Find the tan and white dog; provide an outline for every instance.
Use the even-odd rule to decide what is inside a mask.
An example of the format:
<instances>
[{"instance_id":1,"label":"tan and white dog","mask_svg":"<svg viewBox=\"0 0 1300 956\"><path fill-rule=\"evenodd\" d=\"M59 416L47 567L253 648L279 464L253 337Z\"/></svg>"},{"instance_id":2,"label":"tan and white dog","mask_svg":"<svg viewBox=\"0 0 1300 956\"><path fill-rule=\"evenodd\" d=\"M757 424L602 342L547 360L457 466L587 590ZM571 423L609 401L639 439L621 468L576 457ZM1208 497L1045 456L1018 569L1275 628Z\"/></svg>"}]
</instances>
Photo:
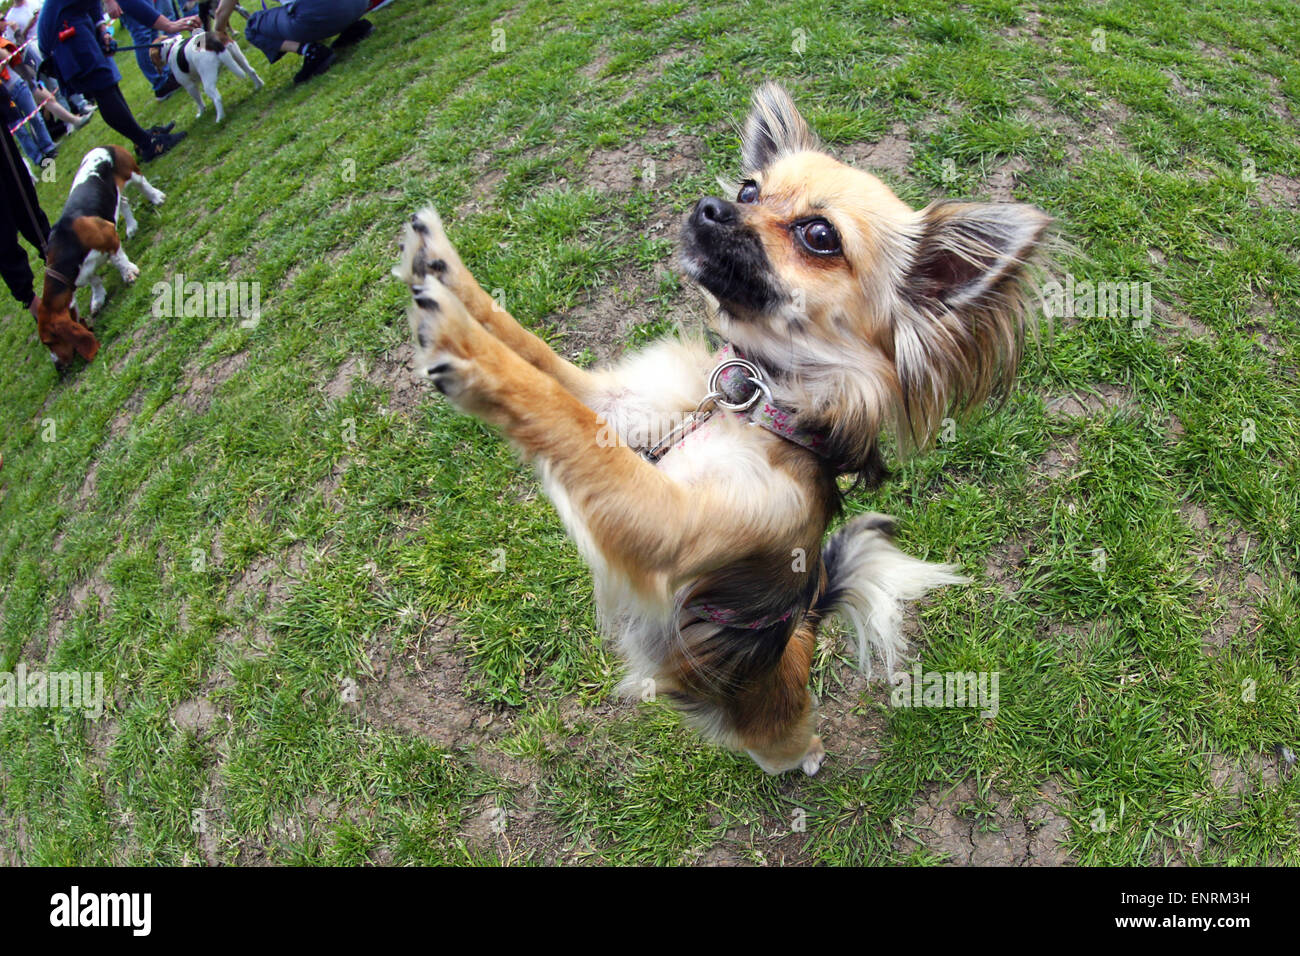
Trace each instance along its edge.
<instances>
[{"instance_id":1,"label":"tan and white dog","mask_svg":"<svg viewBox=\"0 0 1300 956\"><path fill-rule=\"evenodd\" d=\"M733 202L708 196L697 203L683 226L683 267L717 302L712 328L728 345L718 352L701 341L666 340L607 369L588 371L568 363L499 306L466 269L432 209L412 217L395 274L409 285L417 368L459 408L498 426L537 467L546 491L592 570L603 620L630 666L626 688L668 697L709 739L748 753L768 773L797 768L816 774L825 756L808 685L820 621L837 613L855 628L863 669L877 656L891 675L904 652L900 607L935 587L963 582L953 566L909 558L891 543L892 518L861 515L823 541L842 501L838 477L850 474L870 488L886 476L878 440L890 429L904 454L927 446L945 416L973 410L1012 385L1028 318L1024 277L1050 219L1032 206L941 201L914 211L875 177L827 156L781 87L759 88L741 140L744 175Z\"/></svg>"},{"instance_id":2,"label":"tan and white dog","mask_svg":"<svg viewBox=\"0 0 1300 956\"><path fill-rule=\"evenodd\" d=\"M217 124L225 119L224 105L216 82L222 65L237 76L250 78L258 91L265 85L234 41L223 41L216 33L203 31L187 39L180 36L171 37L150 48L150 58L157 69L167 68L194 100L197 106L196 118L203 115L205 104L199 89L200 83L215 107Z\"/></svg>"}]
</instances>

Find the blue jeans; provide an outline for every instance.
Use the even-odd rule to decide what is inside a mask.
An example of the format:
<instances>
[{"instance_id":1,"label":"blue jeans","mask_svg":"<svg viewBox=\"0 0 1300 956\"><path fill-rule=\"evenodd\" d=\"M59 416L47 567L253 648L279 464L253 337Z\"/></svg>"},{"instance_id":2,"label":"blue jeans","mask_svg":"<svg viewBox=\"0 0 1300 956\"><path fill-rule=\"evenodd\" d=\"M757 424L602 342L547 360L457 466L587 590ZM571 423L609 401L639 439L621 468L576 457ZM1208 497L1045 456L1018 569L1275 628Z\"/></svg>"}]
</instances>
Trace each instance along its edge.
<instances>
[{"instance_id":1,"label":"blue jeans","mask_svg":"<svg viewBox=\"0 0 1300 956\"><path fill-rule=\"evenodd\" d=\"M39 164L54 145L40 114L37 112L21 127L17 130L16 135L29 158L33 162ZM11 80L3 86L5 91L18 107L21 115L26 116L36 111L36 105L32 92L24 80L11 71Z\"/></svg>"},{"instance_id":2,"label":"blue jeans","mask_svg":"<svg viewBox=\"0 0 1300 956\"><path fill-rule=\"evenodd\" d=\"M136 47L134 52L137 63L143 75L156 93L165 85L169 77L169 72L166 68L162 71L157 70L150 59L147 47L156 37L156 33L152 27L124 14L121 18L122 22L127 28ZM149 0L157 9L159 0Z\"/></svg>"}]
</instances>

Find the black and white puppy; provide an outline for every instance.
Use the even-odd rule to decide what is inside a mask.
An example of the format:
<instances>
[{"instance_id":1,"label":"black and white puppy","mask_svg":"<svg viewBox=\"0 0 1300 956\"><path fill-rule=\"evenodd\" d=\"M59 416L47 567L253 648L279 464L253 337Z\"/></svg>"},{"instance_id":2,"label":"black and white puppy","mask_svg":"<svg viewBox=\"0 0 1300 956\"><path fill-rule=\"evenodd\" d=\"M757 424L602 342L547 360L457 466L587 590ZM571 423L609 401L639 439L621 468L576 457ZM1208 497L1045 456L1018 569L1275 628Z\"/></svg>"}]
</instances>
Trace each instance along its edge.
<instances>
[{"instance_id":1,"label":"black and white puppy","mask_svg":"<svg viewBox=\"0 0 1300 956\"><path fill-rule=\"evenodd\" d=\"M250 78L259 91L265 84L246 59L235 41L224 42L215 32L206 31L193 34L189 39L178 36L171 37L150 48L150 59L159 70L166 67L197 104L197 116L202 116L205 104L199 88L200 83L212 101L216 111L216 122L220 123L225 117L224 106L216 82L222 65L235 75Z\"/></svg>"}]
</instances>

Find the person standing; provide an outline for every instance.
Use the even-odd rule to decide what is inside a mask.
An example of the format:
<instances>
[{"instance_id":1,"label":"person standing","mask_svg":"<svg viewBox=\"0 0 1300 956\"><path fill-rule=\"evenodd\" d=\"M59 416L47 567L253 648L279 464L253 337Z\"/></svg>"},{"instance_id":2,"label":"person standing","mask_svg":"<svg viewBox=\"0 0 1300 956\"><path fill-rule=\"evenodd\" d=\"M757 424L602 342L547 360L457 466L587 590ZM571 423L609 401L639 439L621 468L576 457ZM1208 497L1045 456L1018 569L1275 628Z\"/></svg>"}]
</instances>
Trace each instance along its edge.
<instances>
[{"instance_id":1,"label":"person standing","mask_svg":"<svg viewBox=\"0 0 1300 956\"><path fill-rule=\"evenodd\" d=\"M151 23L146 23L122 10L121 20L132 37L135 58L142 73L153 89L156 102L164 101L181 87L165 65L161 70L155 67L149 55L149 46L158 36ZM144 0L157 11L159 3L167 0ZM112 16L112 8L115 4L106 4L107 13Z\"/></svg>"},{"instance_id":2,"label":"person standing","mask_svg":"<svg viewBox=\"0 0 1300 956\"><path fill-rule=\"evenodd\" d=\"M104 10L100 0L46 0L38 18L37 35L39 44L53 62L62 83L75 92L83 93L98 104L101 116L110 127L133 143L141 161L148 162L173 148L186 134L145 131L137 122L120 89L121 74L105 52L105 35L100 25ZM145 0L106 0L110 8L126 13L164 33L175 34L200 26L197 16L174 21L158 12Z\"/></svg>"},{"instance_id":3,"label":"person standing","mask_svg":"<svg viewBox=\"0 0 1300 956\"><path fill-rule=\"evenodd\" d=\"M34 287L35 281L30 265L28 253L19 242L20 234L38 254L44 256L50 224L39 203L33 181L23 162L9 129L13 119L7 103L0 110L0 181L0 273L11 295L36 318L38 299Z\"/></svg>"}]
</instances>

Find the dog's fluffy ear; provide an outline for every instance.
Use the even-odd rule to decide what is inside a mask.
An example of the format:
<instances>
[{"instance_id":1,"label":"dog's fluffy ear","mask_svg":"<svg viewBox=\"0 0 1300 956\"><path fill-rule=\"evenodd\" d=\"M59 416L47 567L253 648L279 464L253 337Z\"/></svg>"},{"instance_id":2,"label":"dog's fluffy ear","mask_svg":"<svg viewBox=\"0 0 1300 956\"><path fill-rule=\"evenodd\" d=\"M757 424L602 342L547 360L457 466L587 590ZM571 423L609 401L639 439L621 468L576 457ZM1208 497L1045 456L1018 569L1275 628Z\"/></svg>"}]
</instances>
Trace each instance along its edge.
<instances>
[{"instance_id":1,"label":"dog's fluffy ear","mask_svg":"<svg viewBox=\"0 0 1300 956\"><path fill-rule=\"evenodd\" d=\"M1003 278L1021 268L1032 255L1050 221L1046 215L1032 206L1016 204L978 204L942 201L931 204L922 212L921 233L905 291L910 297L937 301L955 309L974 302L996 287Z\"/></svg>"},{"instance_id":2,"label":"dog's fluffy ear","mask_svg":"<svg viewBox=\"0 0 1300 956\"><path fill-rule=\"evenodd\" d=\"M751 112L746 121L742 139L742 158L746 174L759 174L780 155L818 149L817 140L785 90L775 83L767 83L755 90Z\"/></svg>"},{"instance_id":3,"label":"dog's fluffy ear","mask_svg":"<svg viewBox=\"0 0 1300 956\"><path fill-rule=\"evenodd\" d=\"M915 249L898 295L899 307L893 319L895 366L903 399L901 436L906 443L921 448L930 440L943 415L951 410L959 415L973 410L991 396L1005 394L1018 366L1028 317L1026 270L1051 220L1034 207L1012 204L973 204L945 201L928 206L920 215Z\"/></svg>"}]
</instances>

